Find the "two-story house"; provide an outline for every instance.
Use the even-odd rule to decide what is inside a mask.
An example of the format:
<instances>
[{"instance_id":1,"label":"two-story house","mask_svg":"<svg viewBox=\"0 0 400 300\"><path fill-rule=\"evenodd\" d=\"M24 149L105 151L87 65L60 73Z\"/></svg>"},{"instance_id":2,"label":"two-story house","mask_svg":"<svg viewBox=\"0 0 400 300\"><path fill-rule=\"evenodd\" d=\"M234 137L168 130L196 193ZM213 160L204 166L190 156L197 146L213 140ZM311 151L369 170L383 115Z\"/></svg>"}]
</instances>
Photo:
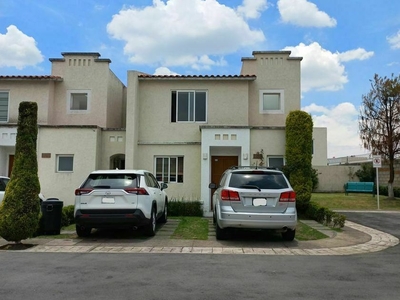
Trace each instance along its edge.
<instances>
[{"instance_id":1,"label":"two-story house","mask_svg":"<svg viewBox=\"0 0 400 300\"><path fill-rule=\"evenodd\" d=\"M50 76L0 76L0 152L0 174L9 175L14 151L18 105L21 101L37 101L39 107L38 164L42 191L46 196L59 197L67 206L74 203L74 190L89 173L96 169L121 168L135 168L152 170L159 180L169 184L167 192L170 199L203 201L205 215L211 212L211 192L208 187L210 182L218 182L223 171L233 165L255 165L261 162L254 154L263 152L263 166L282 167L285 163L285 120L290 111L300 109L300 68L301 58L290 57L290 51L269 51L265 52L253 52L253 57L243 58L240 75L213 76L155 76L129 70L126 88L109 69L110 59L100 59L98 53L63 53L62 59L52 59L52 72ZM327 143L326 128L313 128L313 165L327 165ZM3 103L7 103L7 109L1 110Z\"/></svg>"},{"instance_id":2,"label":"two-story house","mask_svg":"<svg viewBox=\"0 0 400 300\"><path fill-rule=\"evenodd\" d=\"M148 75L133 71L128 71L126 129L126 168L144 168L153 170L158 180L169 183L168 194L177 199L190 200L202 200L205 214L209 213L212 207L211 192L208 187L210 182L218 182L224 170L233 165L252 165L259 164L261 160L253 159L255 153L263 153L264 166L282 167L285 163L285 126L286 118L290 111L300 109L300 65L302 58L290 57L290 51L253 52L253 57L242 59L242 69L240 75L228 76L160 76ZM314 138L313 165L326 165L327 157L327 143L326 128L314 128Z\"/></svg>"},{"instance_id":3,"label":"two-story house","mask_svg":"<svg viewBox=\"0 0 400 300\"><path fill-rule=\"evenodd\" d=\"M38 137L37 142L38 164L38 173L41 186L41 192L47 197L57 197L67 205L74 203L74 189L80 185L90 171L101 168L124 167L125 131L120 129L125 127L125 103L126 87L109 68L110 59L101 59L99 53L62 53L63 58L50 59L52 66L51 76L6 76L0 75L0 175L7 176L11 175L15 150L19 104L23 101L33 101L38 103Z\"/></svg>"}]
</instances>

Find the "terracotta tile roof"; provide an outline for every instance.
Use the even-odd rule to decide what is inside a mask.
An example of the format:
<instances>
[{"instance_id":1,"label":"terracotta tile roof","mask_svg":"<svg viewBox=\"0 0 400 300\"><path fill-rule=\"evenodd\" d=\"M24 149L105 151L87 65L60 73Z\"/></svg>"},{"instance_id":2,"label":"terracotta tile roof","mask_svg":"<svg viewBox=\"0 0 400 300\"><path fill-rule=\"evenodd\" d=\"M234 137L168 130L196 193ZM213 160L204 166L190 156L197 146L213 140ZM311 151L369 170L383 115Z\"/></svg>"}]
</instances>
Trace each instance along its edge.
<instances>
[{"instance_id":1,"label":"terracotta tile roof","mask_svg":"<svg viewBox=\"0 0 400 300\"><path fill-rule=\"evenodd\" d=\"M249 80L254 80L256 79L256 75L155 75L143 74L143 73L139 75L139 79L197 79L195 80L202 79L214 79L227 80L232 79L236 80L240 79Z\"/></svg>"},{"instance_id":2,"label":"terracotta tile roof","mask_svg":"<svg viewBox=\"0 0 400 300\"><path fill-rule=\"evenodd\" d=\"M45 75L0 75L0 80L39 80L58 81L62 81L63 79L63 78L59 76Z\"/></svg>"}]
</instances>

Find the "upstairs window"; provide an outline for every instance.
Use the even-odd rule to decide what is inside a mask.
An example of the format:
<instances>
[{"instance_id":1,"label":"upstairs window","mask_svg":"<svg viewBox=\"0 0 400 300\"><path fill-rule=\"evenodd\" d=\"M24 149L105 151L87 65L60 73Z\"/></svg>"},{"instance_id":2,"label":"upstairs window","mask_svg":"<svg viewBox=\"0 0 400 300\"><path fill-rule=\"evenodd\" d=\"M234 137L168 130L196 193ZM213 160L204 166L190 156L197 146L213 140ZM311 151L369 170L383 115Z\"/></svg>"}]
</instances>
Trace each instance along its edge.
<instances>
[{"instance_id":1,"label":"upstairs window","mask_svg":"<svg viewBox=\"0 0 400 300\"><path fill-rule=\"evenodd\" d=\"M171 104L171 122L206 122L207 116L206 117L207 103L207 91L181 91L172 91Z\"/></svg>"},{"instance_id":2,"label":"upstairs window","mask_svg":"<svg viewBox=\"0 0 400 300\"><path fill-rule=\"evenodd\" d=\"M259 100L259 104L260 102L259 109L261 114L265 113L272 114L283 114L284 112L284 94L283 90L262 90L260 91Z\"/></svg>"},{"instance_id":3,"label":"upstairs window","mask_svg":"<svg viewBox=\"0 0 400 300\"><path fill-rule=\"evenodd\" d=\"M68 106L68 111L72 113L88 112L90 108L90 91L84 90L70 90L67 92Z\"/></svg>"},{"instance_id":4,"label":"upstairs window","mask_svg":"<svg viewBox=\"0 0 400 300\"><path fill-rule=\"evenodd\" d=\"M7 91L0 91L0 122L8 122L8 115L9 97L9 92Z\"/></svg>"}]
</instances>

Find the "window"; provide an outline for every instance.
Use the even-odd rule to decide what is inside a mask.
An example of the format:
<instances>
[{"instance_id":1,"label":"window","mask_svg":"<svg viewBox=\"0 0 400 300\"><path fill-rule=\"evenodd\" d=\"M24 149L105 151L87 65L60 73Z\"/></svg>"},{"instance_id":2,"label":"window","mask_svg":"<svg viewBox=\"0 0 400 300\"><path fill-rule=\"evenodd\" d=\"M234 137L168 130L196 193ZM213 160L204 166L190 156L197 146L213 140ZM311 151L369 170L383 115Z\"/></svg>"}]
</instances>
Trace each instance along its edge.
<instances>
[{"instance_id":1,"label":"window","mask_svg":"<svg viewBox=\"0 0 400 300\"><path fill-rule=\"evenodd\" d=\"M68 111L71 112L75 113L86 112L90 110L90 91L84 90L70 90L67 92L68 106Z\"/></svg>"},{"instance_id":2,"label":"window","mask_svg":"<svg viewBox=\"0 0 400 300\"><path fill-rule=\"evenodd\" d=\"M272 167L277 168L281 170L283 169L284 163L284 158L280 156L268 156L268 167Z\"/></svg>"},{"instance_id":3,"label":"window","mask_svg":"<svg viewBox=\"0 0 400 300\"><path fill-rule=\"evenodd\" d=\"M9 92L7 91L0 91L0 122L8 122L8 114L9 96Z\"/></svg>"},{"instance_id":4,"label":"window","mask_svg":"<svg viewBox=\"0 0 400 300\"><path fill-rule=\"evenodd\" d=\"M284 91L282 90L261 90L260 93L260 103L259 107L260 113L279 114L285 113L284 112Z\"/></svg>"},{"instance_id":5,"label":"window","mask_svg":"<svg viewBox=\"0 0 400 300\"><path fill-rule=\"evenodd\" d=\"M73 155L57 155L57 172L72 172L73 170Z\"/></svg>"},{"instance_id":6,"label":"window","mask_svg":"<svg viewBox=\"0 0 400 300\"><path fill-rule=\"evenodd\" d=\"M156 157L156 170L155 172L157 180L166 183L183 183L183 157Z\"/></svg>"},{"instance_id":7,"label":"window","mask_svg":"<svg viewBox=\"0 0 400 300\"><path fill-rule=\"evenodd\" d=\"M206 91L172 91L171 104L171 122L206 122L207 95Z\"/></svg>"}]
</instances>

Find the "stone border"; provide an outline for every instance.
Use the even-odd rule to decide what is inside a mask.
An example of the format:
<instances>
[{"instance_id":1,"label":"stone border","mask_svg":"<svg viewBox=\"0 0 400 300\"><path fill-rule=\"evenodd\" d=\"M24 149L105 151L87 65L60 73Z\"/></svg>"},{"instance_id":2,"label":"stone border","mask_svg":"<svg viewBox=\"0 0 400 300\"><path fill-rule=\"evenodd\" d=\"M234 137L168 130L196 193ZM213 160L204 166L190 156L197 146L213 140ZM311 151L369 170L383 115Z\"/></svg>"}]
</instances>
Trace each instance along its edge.
<instances>
[{"instance_id":1,"label":"stone border","mask_svg":"<svg viewBox=\"0 0 400 300\"><path fill-rule=\"evenodd\" d=\"M71 253L155 253L160 254L171 253L194 254L242 254L265 255L349 255L376 252L395 246L399 244L399 239L387 233L354 223L350 221L346 221L346 226L368 234L372 238L367 242L362 244L350 246L312 249L288 248L251 248L229 247L154 247L110 246L82 246L76 245L72 240L59 240L59 245L39 245L27 250L12 252L48 252Z\"/></svg>"}]
</instances>

